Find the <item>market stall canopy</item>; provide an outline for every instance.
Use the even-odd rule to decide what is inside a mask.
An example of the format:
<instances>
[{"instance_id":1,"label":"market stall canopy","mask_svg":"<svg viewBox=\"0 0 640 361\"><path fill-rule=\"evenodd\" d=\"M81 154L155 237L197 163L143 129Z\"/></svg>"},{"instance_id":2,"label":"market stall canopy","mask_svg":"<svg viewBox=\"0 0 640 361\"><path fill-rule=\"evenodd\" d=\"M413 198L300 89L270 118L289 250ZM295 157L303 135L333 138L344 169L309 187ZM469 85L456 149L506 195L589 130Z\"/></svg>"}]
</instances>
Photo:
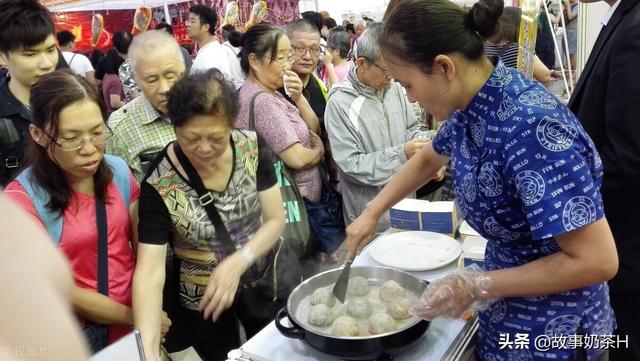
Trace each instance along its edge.
<instances>
[{"instance_id":1,"label":"market stall canopy","mask_svg":"<svg viewBox=\"0 0 640 361\"><path fill-rule=\"evenodd\" d=\"M142 6L147 6L151 8L161 7L167 5L184 2L186 0L40 0L51 12L85 11L117 10L130 9L136 9Z\"/></svg>"}]
</instances>

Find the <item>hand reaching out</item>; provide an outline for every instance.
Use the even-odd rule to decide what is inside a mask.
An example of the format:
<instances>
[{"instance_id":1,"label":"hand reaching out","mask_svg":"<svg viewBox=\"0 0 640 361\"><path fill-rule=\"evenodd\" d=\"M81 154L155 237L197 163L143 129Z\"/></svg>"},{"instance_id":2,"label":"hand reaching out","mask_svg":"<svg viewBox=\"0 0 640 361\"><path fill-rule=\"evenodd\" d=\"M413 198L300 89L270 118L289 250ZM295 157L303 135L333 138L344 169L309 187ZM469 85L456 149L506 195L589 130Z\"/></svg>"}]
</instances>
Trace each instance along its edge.
<instances>
[{"instance_id":1,"label":"hand reaching out","mask_svg":"<svg viewBox=\"0 0 640 361\"><path fill-rule=\"evenodd\" d=\"M491 285L491 278L478 267L474 265L461 270L458 270L451 274L435 281L430 284L416 304L411 309L411 313L416 316L429 320L439 317L459 318L471 307L477 310L482 310L487 308L492 301L486 298L488 291Z\"/></svg>"}]
</instances>

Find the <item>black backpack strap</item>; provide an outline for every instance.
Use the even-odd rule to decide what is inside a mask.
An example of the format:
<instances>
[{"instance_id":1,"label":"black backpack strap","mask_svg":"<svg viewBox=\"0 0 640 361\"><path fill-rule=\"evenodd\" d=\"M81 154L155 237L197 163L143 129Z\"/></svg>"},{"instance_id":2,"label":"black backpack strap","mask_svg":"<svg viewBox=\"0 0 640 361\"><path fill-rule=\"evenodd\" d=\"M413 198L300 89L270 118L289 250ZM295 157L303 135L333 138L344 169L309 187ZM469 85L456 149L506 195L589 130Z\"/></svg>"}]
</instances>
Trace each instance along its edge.
<instances>
[{"instance_id":1,"label":"black backpack strap","mask_svg":"<svg viewBox=\"0 0 640 361\"><path fill-rule=\"evenodd\" d=\"M98 282L97 289L99 293L109 297L108 286L108 246L107 219L105 203L96 196L96 216L98 235L98 261L97 274Z\"/></svg>"},{"instance_id":2,"label":"black backpack strap","mask_svg":"<svg viewBox=\"0 0 640 361\"><path fill-rule=\"evenodd\" d=\"M6 178L7 181L17 174L17 172L21 165L21 144L22 142L20 132L16 127L12 118L0 117L0 180Z\"/></svg>"}]
</instances>

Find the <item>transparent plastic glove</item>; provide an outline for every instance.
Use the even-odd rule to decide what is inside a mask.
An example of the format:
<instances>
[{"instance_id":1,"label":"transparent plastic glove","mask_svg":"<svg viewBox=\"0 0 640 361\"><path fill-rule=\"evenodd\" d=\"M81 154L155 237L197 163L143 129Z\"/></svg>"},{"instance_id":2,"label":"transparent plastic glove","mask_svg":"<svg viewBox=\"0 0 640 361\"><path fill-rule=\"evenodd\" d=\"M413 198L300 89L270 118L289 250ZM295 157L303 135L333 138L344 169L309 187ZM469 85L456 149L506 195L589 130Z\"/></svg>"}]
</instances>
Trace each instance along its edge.
<instances>
[{"instance_id":1,"label":"transparent plastic glove","mask_svg":"<svg viewBox=\"0 0 640 361\"><path fill-rule=\"evenodd\" d=\"M467 309L471 308L478 311L486 310L493 301L486 298L491 282L491 278L476 265L472 265L464 269L459 270L443 278L437 280L431 283L424 292L416 304L411 307L410 314L427 320L431 320L437 317L460 318Z\"/></svg>"}]
</instances>

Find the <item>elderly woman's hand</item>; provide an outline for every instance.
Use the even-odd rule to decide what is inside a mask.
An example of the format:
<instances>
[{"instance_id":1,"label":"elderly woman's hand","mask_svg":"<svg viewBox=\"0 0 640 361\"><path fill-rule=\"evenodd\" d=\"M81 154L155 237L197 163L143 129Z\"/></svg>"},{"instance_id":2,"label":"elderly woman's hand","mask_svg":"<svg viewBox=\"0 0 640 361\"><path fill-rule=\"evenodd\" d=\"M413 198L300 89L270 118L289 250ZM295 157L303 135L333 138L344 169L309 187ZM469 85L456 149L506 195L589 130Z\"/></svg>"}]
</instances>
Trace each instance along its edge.
<instances>
[{"instance_id":1,"label":"elderly woman's hand","mask_svg":"<svg viewBox=\"0 0 640 361\"><path fill-rule=\"evenodd\" d=\"M295 102L299 101L302 96L303 85L301 80L298 75L294 72L290 70L285 70L285 75L283 79L285 89L288 91L288 94L293 101Z\"/></svg>"},{"instance_id":2,"label":"elderly woman's hand","mask_svg":"<svg viewBox=\"0 0 640 361\"><path fill-rule=\"evenodd\" d=\"M205 320L210 318L215 322L223 312L228 309L233 303L237 289L239 284L240 278L247 268L247 263L241 256L234 254L224 260L223 262L216 266L210 277L206 288L200 303L199 309L203 314Z\"/></svg>"},{"instance_id":3,"label":"elderly woman's hand","mask_svg":"<svg viewBox=\"0 0 640 361\"><path fill-rule=\"evenodd\" d=\"M332 61L333 57L328 49L325 48L323 52L324 55L322 60L323 60L324 65L328 66L331 65L332 65Z\"/></svg>"},{"instance_id":4,"label":"elderly woman's hand","mask_svg":"<svg viewBox=\"0 0 640 361\"><path fill-rule=\"evenodd\" d=\"M322 140L319 135L318 135L312 131L309 132L310 137L309 141L310 147L311 149L315 149L319 151L322 154L324 154L324 148Z\"/></svg>"}]
</instances>

